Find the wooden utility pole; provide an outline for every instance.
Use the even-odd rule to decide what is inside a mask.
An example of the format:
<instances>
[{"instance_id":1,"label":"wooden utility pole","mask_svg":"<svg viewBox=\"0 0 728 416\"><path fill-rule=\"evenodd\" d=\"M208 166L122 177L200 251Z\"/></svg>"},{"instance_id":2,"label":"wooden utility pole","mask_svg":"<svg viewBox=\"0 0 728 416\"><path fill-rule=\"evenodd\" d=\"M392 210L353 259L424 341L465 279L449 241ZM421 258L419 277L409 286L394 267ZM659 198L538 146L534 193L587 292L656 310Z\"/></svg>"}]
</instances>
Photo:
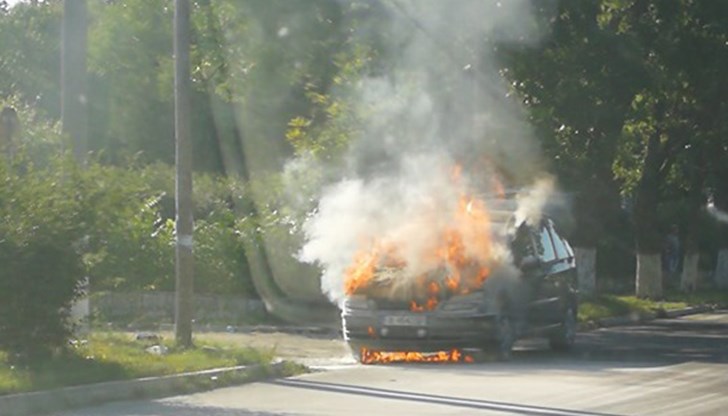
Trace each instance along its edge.
<instances>
[{"instance_id":1,"label":"wooden utility pole","mask_svg":"<svg viewBox=\"0 0 728 416\"><path fill-rule=\"evenodd\" d=\"M176 165L176 257L175 336L177 344L184 347L190 347L192 343L193 280L193 225L192 202L192 159L189 114L190 116L190 85L189 52L190 28L190 8L188 0L175 0L174 17L175 115Z\"/></svg>"},{"instance_id":2,"label":"wooden utility pole","mask_svg":"<svg viewBox=\"0 0 728 416\"><path fill-rule=\"evenodd\" d=\"M86 54L87 46L87 7L86 0L63 0L62 36L61 59L61 82L62 90L61 107L62 129L64 133L71 137L73 145L73 153L77 161L81 164L85 164L88 145L88 101L86 88L87 80Z\"/></svg>"}]
</instances>

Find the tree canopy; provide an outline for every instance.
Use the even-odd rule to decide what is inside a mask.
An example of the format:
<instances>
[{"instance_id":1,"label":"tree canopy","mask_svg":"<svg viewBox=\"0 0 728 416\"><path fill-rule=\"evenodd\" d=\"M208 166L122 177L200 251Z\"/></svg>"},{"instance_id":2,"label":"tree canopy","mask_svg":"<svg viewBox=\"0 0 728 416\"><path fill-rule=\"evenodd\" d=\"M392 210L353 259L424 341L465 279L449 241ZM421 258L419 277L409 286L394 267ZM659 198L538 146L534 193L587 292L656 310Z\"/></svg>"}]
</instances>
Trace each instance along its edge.
<instances>
[{"instance_id":1,"label":"tree canopy","mask_svg":"<svg viewBox=\"0 0 728 416\"><path fill-rule=\"evenodd\" d=\"M505 172L505 180L520 184L545 170L569 196L575 225L570 236L576 246L598 250L597 274L637 283L638 295L660 297L664 290L659 261L667 231L677 225L686 254L701 253L698 267L712 272L718 282L728 282L728 234L705 207L728 211L728 142L725 71L728 67L728 4L707 0L601 0L515 1L505 7L500 2L464 0L451 2L388 0L371 1L353 0L196 0L192 3L192 132L196 176L203 185L197 227L204 243L198 254L220 279L205 280L210 291L249 290L251 274L260 290L282 299L299 298L303 305L323 304L316 268L300 264L295 257L300 246L302 225L316 208L318 195L337 173L375 175L394 148L426 147L430 137L474 133L463 147L443 140L459 158ZM171 206L168 165L174 162L172 8L165 0L113 0L89 3L87 59L88 147L97 184L121 183L98 193L99 209L116 204L121 221L108 214L95 236L99 245L84 259L104 287L169 288L170 258L149 255L169 251ZM49 160L50 155L73 146L71 139L56 134L61 112L60 36L63 8L60 1L28 1L0 8L0 103L17 110L21 129L13 138L28 164ZM508 151L523 152L514 136L534 136L539 157L515 170ZM356 159L350 154L358 136L375 133L380 138ZM409 131L393 131L403 115L409 117ZM144 199L144 208L123 199L123 193ZM425 84L429 100L411 101ZM492 153L486 162L473 156L484 148ZM519 24L500 27L516 13ZM146 254L136 251L139 246L153 249ZM377 93L393 91L385 100ZM485 14L467 16L469 9Z\"/></svg>"}]
</instances>

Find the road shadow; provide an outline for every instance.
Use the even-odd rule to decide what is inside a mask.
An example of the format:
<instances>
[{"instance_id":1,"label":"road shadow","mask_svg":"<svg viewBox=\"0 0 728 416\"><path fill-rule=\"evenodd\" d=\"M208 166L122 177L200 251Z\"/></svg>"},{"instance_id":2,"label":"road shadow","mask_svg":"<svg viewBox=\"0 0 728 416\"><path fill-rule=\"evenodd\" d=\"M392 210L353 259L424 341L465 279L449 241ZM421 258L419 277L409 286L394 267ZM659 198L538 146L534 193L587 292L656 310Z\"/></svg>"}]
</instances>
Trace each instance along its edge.
<instances>
[{"instance_id":1,"label":"road shadow","mask_svg":"<svg viewBox=\"0 0 728 416\"><path fill-rule=\"evenodd\" d=\"M723 322L677 319L659 319L652 322L621 327L607 328L579 334L576 347L571 356L577 359L587 360L616 361L622 364L648 363L663 364L677 364L689 362L698 362L728 364L728 321Z\"/></svg>"},{"instance_id":2,"label":"road shadow","mask_svg":"<svg viewBox=\"0 0 728 416\"><path fill-rule=\"evenodd\" d=\"M709 321L678 319L660 319L651 322L626 326L599 329L578 334L575 348L568 352L555 352L550 349L545 339L532 339L520 341L513 353L511 360L507 362L498 361L494 355L488 353L466 352L475 358L474 363L406 363L374 364L407 368L420 368L424 366L435 368L450 369L465 373L469 371L480 372L486 369L493 374L500 372L507 374L516 369L549 370L561 369L582 372L598 372L612 369L660 367L693 362L720 364L728 364L728 320L724 323Z\"/></svg>"},{"instance_id":3,"label":"road shadow","mask_svg":"<svg viewBox=\"0 0 728 416\"><path fill-rule=\"evenodd\" d=\"M360 396L371 398L407 401L445 406L473 410L487 410L522 415L597 416L612 416L612 414L591 412L549 407L520 404L496 401L460 398L453 396L436 395L423 393L416 393L399 390L347 385L347 384L324 382L301 379L284 379L265 382L273 385L291 388L306 389L330 393L335 393Z\"/></svg>"}]
</instances>

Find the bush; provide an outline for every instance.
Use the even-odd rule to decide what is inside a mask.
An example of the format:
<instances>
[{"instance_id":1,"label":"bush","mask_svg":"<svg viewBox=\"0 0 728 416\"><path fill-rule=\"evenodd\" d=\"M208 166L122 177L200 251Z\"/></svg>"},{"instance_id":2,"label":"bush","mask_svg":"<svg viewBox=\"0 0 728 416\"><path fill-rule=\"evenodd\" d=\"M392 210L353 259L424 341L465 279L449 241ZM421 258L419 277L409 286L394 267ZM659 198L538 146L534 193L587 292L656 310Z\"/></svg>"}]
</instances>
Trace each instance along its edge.
<instances>
[{"instance_id":1,"label":"bush","mask_svg":"<svg viewBox=\"0 0 728 416\"><path fill-rule=\"evenodd\" d=\"M0 348L15 352L23 352L32 356L47 352L64 344L71 330L67 324L70 306L78 293L78 282L85 274L80 250L89 226L87 201L76 186L81 180L80 173L71 162L58 157L46 168L38 169L29 164L24 167L25 172L22 176L14 172L16 167L0 162L0 268Z\"/></svg>"},{"instance_id":2,"label":"bush","mask_svg":"<svg viewBox=\"0 0 728 416\"><path fill-rule=\"evenodd\" d=\"M90 235L90 249L85 258L93 290L107 291L174 290L175 235L174 230L174 171L169 165L157 164L140 168L124 169L98 165L88 168L89 190L94 206L95 226ZM195 250L195 289L197 293L242 295L252 297L254 293L241 240L235 229L236 216L233 204L243 193L241 184L228 178L206 175L195 175Z\"/></svg>"},{"instance_id":3,"label":"bush","mask_svg":"<svg viewBox=\"0 0 728 416\"><path fill-rule=\"evenodd\" d=\"M151 185L146 174L140 170L95 165L89 167L85 173L88 177L86 192L93 205L94 226L89 235L89 248L84 258L93 290L174 290L174 227L163 218L161 203L166 196L164 191Z\"/></svg>"}]
</instances>

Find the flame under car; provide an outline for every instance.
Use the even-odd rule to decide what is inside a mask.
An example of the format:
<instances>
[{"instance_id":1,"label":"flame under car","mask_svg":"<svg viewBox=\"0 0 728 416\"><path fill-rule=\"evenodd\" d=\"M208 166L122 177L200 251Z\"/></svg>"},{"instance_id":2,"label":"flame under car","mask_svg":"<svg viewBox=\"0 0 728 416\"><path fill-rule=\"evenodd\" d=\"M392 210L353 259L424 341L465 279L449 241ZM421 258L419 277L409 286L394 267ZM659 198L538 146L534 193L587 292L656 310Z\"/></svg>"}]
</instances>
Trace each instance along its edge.
<instances>
[{"instance_id":1,"label":"flame under car","mask_svg":"<svg viewBox=\"0 0 728 416\"><path fill-rule=\"evenodd\" d=\"M349 296L343 305L342 316L344 335L355 356L364 363L375 361L370 359L372 352L390 351L403 352L438 352L460 349L494 350L501 359L509 359L514 343L520 338L530 336L546 336L554 349L567 350L574 344L577 321L576 269L573 251L568 242L557 233L551 220L543 219L536 225L530 225L525 222L514 228L508 242L513 261L490 270L478 287L455 291L447 289L447 282L437 278L437 272L420 280L419 286L423 288L412 300L390 296L386 290L377 290L376 284ZM427 290L435 285L438 290ZM396 269L387 273L396 273Z\"/></svg>"}]
</instances>

